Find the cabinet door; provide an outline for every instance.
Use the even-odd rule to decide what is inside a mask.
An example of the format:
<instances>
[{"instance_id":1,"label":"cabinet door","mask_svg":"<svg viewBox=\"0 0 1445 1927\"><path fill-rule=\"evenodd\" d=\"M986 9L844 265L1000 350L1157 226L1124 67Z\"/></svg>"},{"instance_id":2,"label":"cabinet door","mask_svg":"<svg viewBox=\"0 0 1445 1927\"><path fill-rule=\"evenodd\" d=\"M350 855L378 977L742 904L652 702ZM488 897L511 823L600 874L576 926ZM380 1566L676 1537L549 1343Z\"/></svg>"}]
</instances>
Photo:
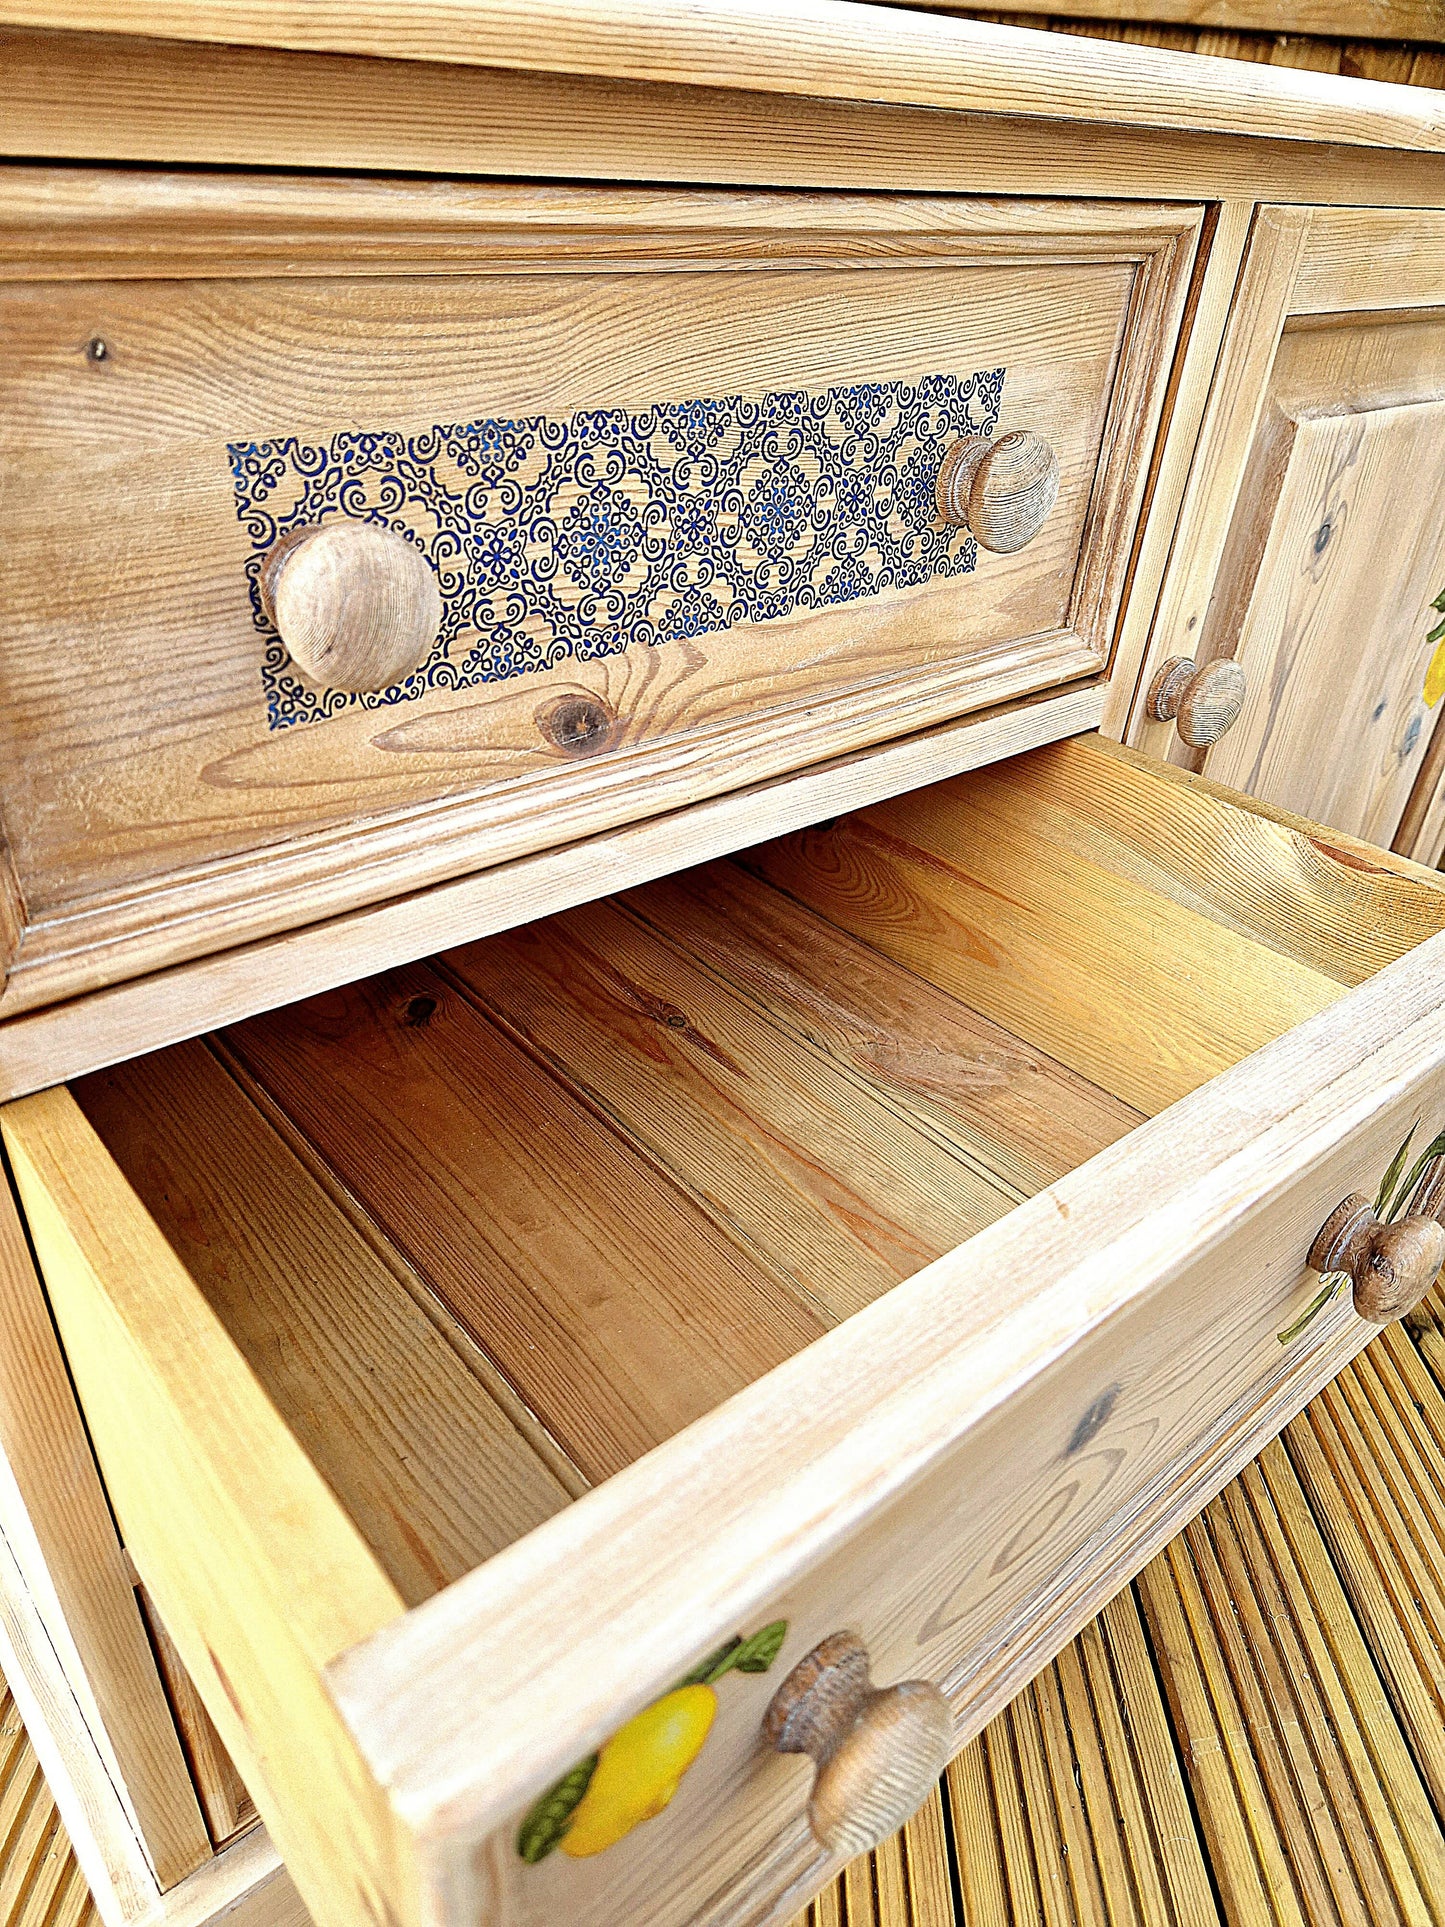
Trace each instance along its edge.
<instances>
[{"instance_id":1,"label":"cabinet door","mask_svg":"<svg viewBox=\"0 0 1445 1927\"><path fill-rule=\"evenodd\" d=\"M1263 208L1251 237L1134 710L1131 741L1276 804L1435 863L1445 848L1445 808L1436 803L1445 743L1424 689L1445 575L1445 215L1430 211ZM1243 673L1243 705L1213 743L1184 742L1212 730L1151 715L1150 697L1167 665L1184 657L1204 667L1231 658Z\"/></svg>"}]
</instances>

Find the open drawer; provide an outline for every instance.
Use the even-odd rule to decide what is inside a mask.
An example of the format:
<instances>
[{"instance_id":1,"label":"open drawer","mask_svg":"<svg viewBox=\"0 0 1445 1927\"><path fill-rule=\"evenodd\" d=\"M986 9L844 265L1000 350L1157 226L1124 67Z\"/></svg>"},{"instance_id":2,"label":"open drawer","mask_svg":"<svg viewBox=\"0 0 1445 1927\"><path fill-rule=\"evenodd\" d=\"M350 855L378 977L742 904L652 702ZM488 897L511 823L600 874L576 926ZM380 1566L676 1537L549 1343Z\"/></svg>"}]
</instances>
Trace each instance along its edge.
<instances>
[{"instance_id":1,"label":"open drawer","mask_svg":"<svg viewBox=\"0 0 1445 1927\"><path fill-rule=\"evenodd\" d=\"M1070 741L9 1105L4 1137L103 1470L132 1556L316 1918L328 1922L664 1923L781 1921L868 1835L896 1823L941 1764L1369 1335L1345 1288L1283 1343L1321 1287L1306 1258L1341 1199L1375 1195L1401 1141L1445 1122L1445 895L1432 875L1090 738ZM1440 1261L1433 1222L1385 1235L1362 1220L1350 1250L1363 1293ZM849 1734L824 1769L772 1745L782 1690L791 1741L829 1691ZM862 1644L878 1685L926 1684L855 1707ZM806 1703L797 1665L831 1643Z\"/></svg>"}]
</instances>

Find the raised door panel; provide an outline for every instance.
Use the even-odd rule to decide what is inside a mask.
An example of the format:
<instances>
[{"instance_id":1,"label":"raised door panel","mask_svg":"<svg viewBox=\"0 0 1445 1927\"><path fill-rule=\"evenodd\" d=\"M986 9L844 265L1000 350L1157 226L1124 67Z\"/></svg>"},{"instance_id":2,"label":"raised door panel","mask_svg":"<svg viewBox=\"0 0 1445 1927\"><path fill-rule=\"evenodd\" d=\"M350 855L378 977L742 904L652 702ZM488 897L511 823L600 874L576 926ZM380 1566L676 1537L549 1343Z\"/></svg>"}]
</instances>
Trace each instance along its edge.
<instances>
[{"instance_id":1,"label":"raised door panel","mask_svg":"<svg viewBox=\"0 0 1445 1927\"><path fill-rule=\"evenodd\" d=\"M1445 585L1445 400L1292 420L1281 417L1287 449L1279 493L1233 653L1246 675L1247 697L1238 722L1207 756L1210 776L1373 841L1391 843L1428 745L1433 718L1424 701L1432 599Z\"/></svg>"},{"instance_id":2,"label":"raised door panel","mask_svg":"<svg viewBox=\"0 0 1445 1927\"><path fill-rule=\"evenodd\" d=\"M1130 740L1243 790L1352 834L1434 860L1441 852L1420 832L1439 776L1434 711L1425 701L1435 600L1445 587L1445 216L1353 210L1264 209L1252 236L1134 709ZM1202 666L1232 659L1243 673L1243 707L1216 741L1190 744L1177 724L1150 711L1164 665L1182 656Z\"/></svg>"}]
</instances>

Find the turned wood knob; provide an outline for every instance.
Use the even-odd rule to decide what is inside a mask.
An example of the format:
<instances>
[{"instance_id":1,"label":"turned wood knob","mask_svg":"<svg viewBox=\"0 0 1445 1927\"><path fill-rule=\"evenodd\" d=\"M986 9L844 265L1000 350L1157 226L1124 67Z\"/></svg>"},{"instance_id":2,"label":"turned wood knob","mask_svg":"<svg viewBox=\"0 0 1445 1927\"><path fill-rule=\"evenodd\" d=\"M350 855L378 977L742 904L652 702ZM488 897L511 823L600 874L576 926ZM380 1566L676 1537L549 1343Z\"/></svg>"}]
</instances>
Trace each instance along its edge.
<instances>
[{"instance_id":1,"label":"turned wood knob","mask_svg":"<svg viewBox=\"0 0 1445 1927\"><path fill-rule=\"evenodd\" d=\"M267 553L259 572L262 604L297 665L308 677L327 687L356 692L383 690L412 672L429 654L441 622L441 596L433 570L417 548L394 530L373 522L340 518L289 532Z\"/></svg>"},{"instance_id":2,"label":"turned wood knob","mask_svg":"<svg viewBox=\"0 0 1445 1927\"><path fill-rule=\"evenodd\" d=\"M796 1666L777 1692L764 1718L763 1737L777 1751L809 1754L817 1767L807 1815L814 1837L831 1852L853 1856L877 1846L917 1811L952 1754L953 1725L949 1705L935 1685L915 1679L880 1690L871 1685L867 1650L855 1633L832 1633Z\"/></svg>"},{"instance_id":3,"label":"turned wood knob","mask_svg":"<svg viewBox=\"0 0 1445 1927\"><path fill-rule=\"evenodd\" d=\"M1193 658L1172 658L1162 666L1151 685L1146 702L1147 717L1156 722L1175 721L1180 740L1192 747L1203 748L1218 742L1240 715L1247 691L1243 669L1233 660L1220 658L1198 667Z\"/></svg>"},{"instance_id":4,"label":"turned wood knob","mask_svg":"<svg viewBox=\"0 0 1445 1927\"><path fill-rule=\"evenodd\" d=\"M1050 443L1030 431L1016 430L994 439L981 435L966 436L953 444L944 456L937 479L936 499L939 515L947 523L968 528L981 547L1000 553L1013 553L1023 548L1038 532L1058 497L1061 465Z\"/></svg>"},{"instance_id":5,"label":"turned wood knob","mask_svg":"<svg viewBox=\"0 0 1445 1927\"><path fill-rule=\"evenodd\" d=\"M1431 1216L1411 1215L1392 1223L1379 1220L1368 1197L1353 1193L1336 1207L1315 1237L1306 1262L1320 1273L1344 1272L1351 1278L1354 1309L1362 1319L1382 1325L1408 1314L1431 1287L1445 1262L1445 1228Z\"/></svg>"}]
</instances>

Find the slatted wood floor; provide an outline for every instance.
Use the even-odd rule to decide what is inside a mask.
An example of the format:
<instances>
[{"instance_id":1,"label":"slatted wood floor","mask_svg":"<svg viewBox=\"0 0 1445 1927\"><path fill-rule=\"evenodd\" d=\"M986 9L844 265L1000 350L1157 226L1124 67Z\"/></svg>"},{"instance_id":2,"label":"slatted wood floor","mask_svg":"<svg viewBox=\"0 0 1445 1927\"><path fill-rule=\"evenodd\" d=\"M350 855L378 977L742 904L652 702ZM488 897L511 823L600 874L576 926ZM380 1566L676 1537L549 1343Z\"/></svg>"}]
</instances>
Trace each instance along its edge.
<instances>
[{"instance_id":1,"label":"slatted wood floor","mask_svg":"<svg viewBox=\"0 0 1445 1927\"><path fill-rule=\"evenodd\" d=\"M1445 1296L1438 1287L1405 1329L1390 1328L962 1754L914 1822L877 1852L858 1860L794 1927L1221 1927L1445 1927ZM89 1899L8 1694L0 1698L0 1927L93 1927Z\"/></svg>"},{"instance_id":2,"label":"slatted wood floor","mask_svg":"<svg viewBox=\"0 0 1445 1927\"><path fill-rule=\"evenodd\" d=\"M13 1702L0 1679L0 1927L98 1927L95 1908Z\"/></svg>"}]
</instances>

